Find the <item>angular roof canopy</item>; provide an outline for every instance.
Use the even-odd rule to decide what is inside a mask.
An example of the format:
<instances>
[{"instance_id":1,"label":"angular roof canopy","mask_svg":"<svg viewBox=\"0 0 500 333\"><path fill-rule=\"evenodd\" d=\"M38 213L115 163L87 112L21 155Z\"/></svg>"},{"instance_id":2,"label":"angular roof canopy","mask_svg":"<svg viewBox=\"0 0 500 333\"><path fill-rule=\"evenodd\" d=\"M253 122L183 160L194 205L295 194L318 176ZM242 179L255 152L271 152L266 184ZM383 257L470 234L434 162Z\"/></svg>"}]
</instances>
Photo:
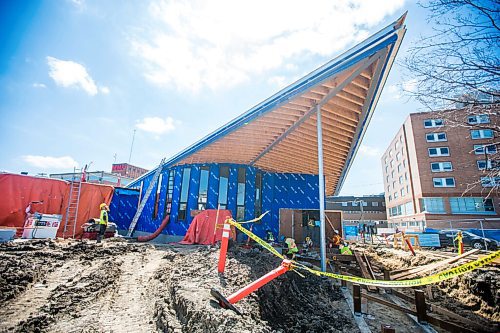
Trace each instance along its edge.
<instances>
[{"instance_id":1,"label":"angular roof canopy","mask_svg":"<svg viewBox=\"0 0 500 333\"><path fill-rule=\"evenodd\" d=\"M167 160L164 167L196 163L232 163L252 165L263 170L275 172L318 174L316 107L320 107L322 117L324 170L327 194L337 194L340 189L359 146L406 30L404 24L406 12L402 17L366 40L272 96L209 135Z\"/></svg>"}]
</instances>

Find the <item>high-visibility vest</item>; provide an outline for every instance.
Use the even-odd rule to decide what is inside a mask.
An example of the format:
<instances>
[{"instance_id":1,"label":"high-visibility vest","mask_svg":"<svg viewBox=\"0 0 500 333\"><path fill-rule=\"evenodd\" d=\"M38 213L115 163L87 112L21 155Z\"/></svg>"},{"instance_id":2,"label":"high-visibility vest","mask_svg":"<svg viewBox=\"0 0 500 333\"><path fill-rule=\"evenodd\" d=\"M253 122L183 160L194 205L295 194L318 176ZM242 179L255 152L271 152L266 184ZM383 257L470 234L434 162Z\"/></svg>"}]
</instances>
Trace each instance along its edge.
<instances>
[{"instance_id":1,"label":"high-visibility vest","mask_svg":"<svg viewBox=\"0 0 500 333\"><path fill-rule=\"evenodd\" d=\"M104 209L102 209L100 215L100 222L98 223L103 224L107 225L108 223L108 212Z\"/></svg>"},{"instance_id":2,"label":"high-visibility vest","mask_svg":"<svg viewBox=\"0 0 500 333\"><path fill-rule=\"evenodd\" d=\"M352 255L352 251L350 250L348 246L344 246L340 248L340 254Z\"/></svg>"}]
</instances>

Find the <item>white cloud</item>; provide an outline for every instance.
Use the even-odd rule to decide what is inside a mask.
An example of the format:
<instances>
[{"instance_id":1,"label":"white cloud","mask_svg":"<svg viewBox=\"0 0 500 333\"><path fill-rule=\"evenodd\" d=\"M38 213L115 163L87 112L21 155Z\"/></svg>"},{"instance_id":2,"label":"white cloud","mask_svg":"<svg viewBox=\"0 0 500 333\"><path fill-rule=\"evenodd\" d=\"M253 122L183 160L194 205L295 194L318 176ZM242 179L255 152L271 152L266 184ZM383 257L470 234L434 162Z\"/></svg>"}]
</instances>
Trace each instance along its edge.
<instances>
[{"instance_id":1,"label":"white cloud","mask_svg":"<svg viewBox=\"0 0 500 333\"><path fill-rule=\"evenodd\" d=\"M381 155L381 151L379 148L375 147L371 147L367 145L363 144L362 144L359 149L359 153L362 155L372 157L376 157Z\"/></svg>"},{"instance_id":2,"label":"white cloud","mask_svg":"<svg viewBox=\"0 0 500 333\"><path fill-rule=\"evenodd\" d=\"M32 87L33 86L35 88L46 88L46 85L42 83L33 83Z\"/></svg>"},{"instance_id":3,"label":"white cloud","mask_svg":"<svg viewBox=\"0 0 500 333\"><path fill-rule=\"evenodd\" d=\"M106 95L110 93L110 91L109 87L105 86L101 86L100 88L99 86L99 89L101 93Z\"/></svg>"},{"instance_id":4,"label":"white cloud","mask_svg":"<svg viewBox=\"0 0 500 333\"><path fill-rule=\"evenodd\" d=\"M48 56L47 61L50 68L49 75L55 82L58 85L64 87L74 87L82 89L92 96L96 95L98 93L98 89L94 81L83 65L72 61L66 61Z\"/></svg>"},{"instance_id":5,"label":"white cloud","mask_svg":"<svg viewBox=\"0 0 500 333\"><path fill-rule=\"evenodd\" d=\"M156 0L150 5L151 23L157 24L156 28L148 29L145 35L132 38L132 46L136 54L144 60L145 77L157 85L176 88L180 90L195 92L205 88L213 90L230 87L250 79L254 75L280 68L294 69L297 61L302 60L308 55L333 56L351 43L365 38L368 33L365 29L371 29L389 15L393 14L404 5L404 0L390 0L381 2L370 0L338 1L320 0L312 4L298 0L282 0L276 1L258 0L243 2L227 0L209 1L196 0L189 2L183 2L164 0Z\"/></svg>"},{"instance_id":6,"label":"white cloud","mask_svg":"<svg viewBox=\"0 0 500 333\"><path fill-rule=\"evenodd\" d=\"M402 96L402 92L400 87L396 85L389 85L385 90L385 94L390 96L391 98L396 99L400 99Z\"/></svg>"},{"instance_id":7,"label":"white cloud","mask_svg":"<svg viewBox=\"0 0 500 333\"><path fill-rule=\"evenodd\" d=\"M73 158L69 156L55 157L49 156L29 155L25 155L20 157L27 163L33 166L43 169L71 169L74 167L78 167L78 163Z\"/></svg>"},{"instance_id":8,"label":"white cloud","mask_svg":"<svg viewBox=\"0 0 500 333\"><path fill-rule=\"evenodd\" d=\"M162 134L170 132L175 130L176 126L179 122L174 120L172 117L166 117L165 119L158 117L146 117L136 123L136 127L141 130L152 133L157 134Z\"/></svg>"}]
</instances>

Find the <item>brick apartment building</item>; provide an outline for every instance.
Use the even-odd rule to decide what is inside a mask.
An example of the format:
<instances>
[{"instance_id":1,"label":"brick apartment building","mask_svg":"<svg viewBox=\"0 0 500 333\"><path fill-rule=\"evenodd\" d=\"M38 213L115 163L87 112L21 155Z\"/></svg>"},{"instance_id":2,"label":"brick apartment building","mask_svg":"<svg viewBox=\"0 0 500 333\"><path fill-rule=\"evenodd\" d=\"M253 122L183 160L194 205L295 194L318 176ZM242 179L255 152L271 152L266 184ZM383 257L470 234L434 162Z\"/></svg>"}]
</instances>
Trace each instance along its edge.
<instances>
[{"instance_id":1,"label":"brick apartment building","mask_svg":"<svg viewBox=\"0 0 500 333\"><path fill-rule=\"evenodd\" d=\"M494 108L484 108L471 114L468 108L435 112L427 112L410 114L392 141L382 157L385 196L389 226L404 229L421 230L425 227L430 228L464 228L479 227L471 224L483 220L485 229L500 229L499 215L500 211L498 191L493 189L500 183L500 177L490 177L500 166L499 160L497 130L490 129L499 127L498 106Z\"/></svg>"},{"instance_id":2,"label":"brick apartment building","mask_svg":"<svg viewBox=\"0 0 500 333\"><path fill-rule=\"evenodd\" d=\"M143 168L138 167L127 163L117 163L119 164L114 163L116 164L112 164L112 168L111 172L114 174L119 174L119 175L135 179L148 172L148 170Z\"/></svg>"},{"instance_id":3,"label":"brick apartment building","mask_svg":"<svg viewBox=\"0 0 500 333\"><path fill-rule=\"evenodd\" d=\"M387 223L386 205L384 195L351 196L335 196L327 197L326 202L326 210L342 211L342 221L347 224L357 224L361 221L375 224L383 226Z\"/></svg>"}]
</instances>

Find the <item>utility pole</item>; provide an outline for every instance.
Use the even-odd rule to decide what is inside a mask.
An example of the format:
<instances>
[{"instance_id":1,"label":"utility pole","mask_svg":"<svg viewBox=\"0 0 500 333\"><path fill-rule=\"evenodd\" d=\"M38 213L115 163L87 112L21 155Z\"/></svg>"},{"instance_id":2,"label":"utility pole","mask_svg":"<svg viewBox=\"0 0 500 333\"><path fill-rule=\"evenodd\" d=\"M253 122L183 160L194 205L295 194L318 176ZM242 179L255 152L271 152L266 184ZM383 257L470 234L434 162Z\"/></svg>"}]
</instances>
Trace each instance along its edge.
<instances>
[{"instance_id":1,"label":"utility pole","mask_svg":"<svg viewBox=\"0 0 500 333\"><path fill-rule=\"evenodd\" d=\"M130 164L131 160L132 153L133 149L134 140L135 140L136 129L134 129L132 141L130 151L128 163Z\"/></svg>"}]
</instances>

